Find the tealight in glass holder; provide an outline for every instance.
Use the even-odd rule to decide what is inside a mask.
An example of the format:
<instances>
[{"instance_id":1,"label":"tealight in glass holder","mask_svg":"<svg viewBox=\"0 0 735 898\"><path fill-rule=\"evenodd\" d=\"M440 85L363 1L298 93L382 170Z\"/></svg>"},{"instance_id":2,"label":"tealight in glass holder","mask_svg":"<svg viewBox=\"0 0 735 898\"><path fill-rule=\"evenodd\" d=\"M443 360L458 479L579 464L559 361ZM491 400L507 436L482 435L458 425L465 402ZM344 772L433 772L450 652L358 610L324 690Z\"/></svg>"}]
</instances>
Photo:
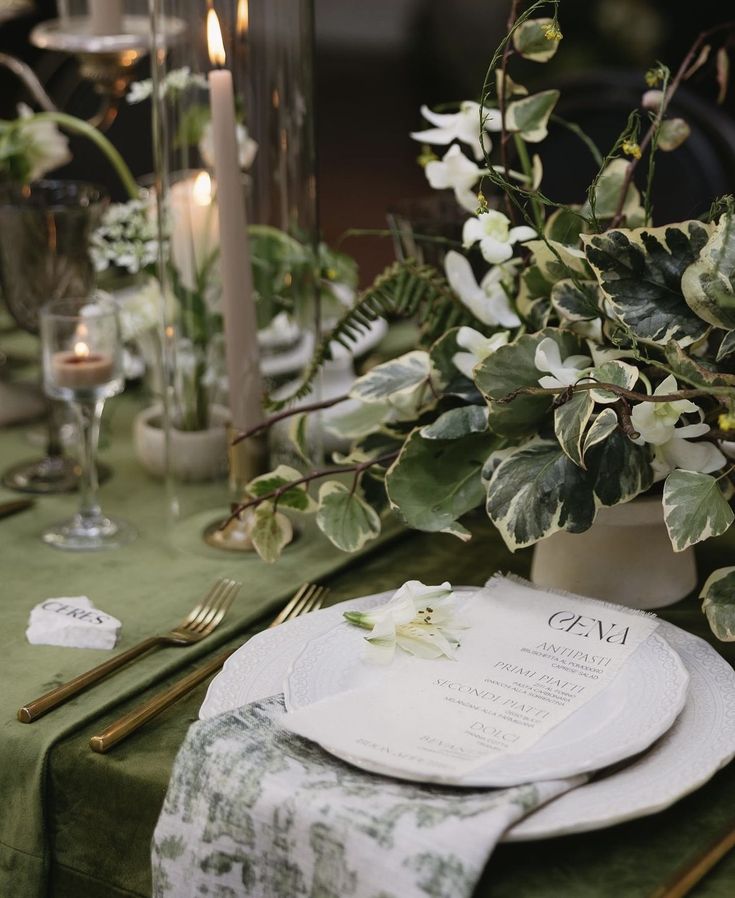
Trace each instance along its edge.
<instances>
[{"instance_id":1,"label":"tealight in glass holder","mask_svg":"<svg viewBox=\"0 0 735 898\"><path fill-rule=\"evenodd\" d=\"M79 300L67 299L52 302L41 310L41 334L43 361L44 388L48 397L68 402L76 417L79 434L79 459L81 466L79 511L69 519L55 525L43 533L43 541L56 548L68 550L96 550L120 547L135 538L135 531L128 523L112 519L103 514L97 498L98 486L96 461L101 417L105 400L122 392L124 385L122 362L122 345L118 319L113 305L101 299L87 297Z\"/></svg>"}]
</instances>

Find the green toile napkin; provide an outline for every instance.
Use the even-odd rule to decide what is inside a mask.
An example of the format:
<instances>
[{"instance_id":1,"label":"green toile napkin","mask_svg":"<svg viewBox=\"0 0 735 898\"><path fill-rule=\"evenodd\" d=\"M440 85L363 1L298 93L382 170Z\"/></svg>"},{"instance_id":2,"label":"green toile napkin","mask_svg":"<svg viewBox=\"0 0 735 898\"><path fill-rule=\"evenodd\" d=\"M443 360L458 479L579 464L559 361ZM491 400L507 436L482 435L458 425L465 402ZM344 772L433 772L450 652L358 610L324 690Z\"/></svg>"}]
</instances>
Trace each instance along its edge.
<instances>
[{"instance_id":1,"label":"green toile napkin","mask_svg":"<svg viewBox=\"0 0 735 898\"><path fill-rule=\"evenodd\" d=\"M193 725L177 758L153 842L153 897L163 898L349 898L470 898L500 836L521 817L583 781L583 777L498 789L462 789L415 784L374 775L353 768L279 726L278 718L286 712L280 695Z\"/></svg>"}]
</instances>

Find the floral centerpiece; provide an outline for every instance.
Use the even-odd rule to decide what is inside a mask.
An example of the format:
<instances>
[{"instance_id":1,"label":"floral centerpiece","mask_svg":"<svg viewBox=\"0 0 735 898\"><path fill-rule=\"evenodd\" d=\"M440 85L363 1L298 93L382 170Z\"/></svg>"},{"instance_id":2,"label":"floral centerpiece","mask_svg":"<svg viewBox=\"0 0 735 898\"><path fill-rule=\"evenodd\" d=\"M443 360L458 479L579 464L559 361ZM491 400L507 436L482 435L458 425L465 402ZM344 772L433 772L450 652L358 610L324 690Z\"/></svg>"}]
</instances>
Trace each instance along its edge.
<instances>
[{"instance_id":1,"label":"floral centerpiece","mask_svg":"<svg viewBox=\"0 0 735 898\"><path fill-rule=\"evenodd\" d=\"M657 154L674 151L688 138L689 125L669 112L677 88L697 71L713 64L721 98L726 88L728 51L719 45L732 24L700 35L675 73L658 63L641 78L642 100L611 147L601 150L575 125L569 125L595 159L598 172L577 204L559 204L544 193L541 150L560 92L551 89L532 94L510 75L514 55L543 64L558 51L562 38L556 2L534 2L521 14L513 3L509 32L492 58L479 101L464 101L452 112L421 109L428 126L411 135L424 145L421 160L430 186L452 191L467 215L461 244L447 251L443 271L410 261L394 264L363 292L317 351L305 381L292 400L304 395L334 341L346 344L379 315L412 315L421 322L421 346L358 377L349 395L351 410L329 424L353 445L332 467L321 467L304 457L304 471L281 467L249 484L249 498L233 512L255 508L255 544L264 559L275 560L289 530L282 511L312 512L325 535L342 550L355 551L380 533L382 515L390 508L408 527L471 538L461 518L482 506L511 551L531 545L561 530L577 533L591 528L599 511L657 490L674 551L726 532L733 522L728 434L735 426L735 202L722 197L704 218L667 224L655 221L651 188ZM720 638L735 638L732 610L735 567L712 575L704 592L708 618ZM303 450L304 412L285 401L273 404L272 422L293 415L293 442Z\"/></svg>"}]
</instances>

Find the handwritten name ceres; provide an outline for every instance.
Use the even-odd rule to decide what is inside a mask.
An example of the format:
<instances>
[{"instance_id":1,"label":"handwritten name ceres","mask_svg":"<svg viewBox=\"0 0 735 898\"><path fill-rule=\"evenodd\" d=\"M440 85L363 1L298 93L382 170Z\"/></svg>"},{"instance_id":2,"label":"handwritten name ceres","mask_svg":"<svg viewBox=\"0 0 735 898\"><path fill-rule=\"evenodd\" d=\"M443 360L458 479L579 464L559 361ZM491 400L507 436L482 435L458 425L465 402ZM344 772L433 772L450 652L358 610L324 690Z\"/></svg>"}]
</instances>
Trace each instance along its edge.
<instances>
[{"instance_id":1,"label":"handwritten name ceres","mask_svg":"<svg viewBox=\"0 0 735 898\"><path fill-rule=\"evenodd\" d=\"M562 631L585 638L595 638L604 643L625 645L630 628L611 623L607 624L602 620L578 614L571 611L557 611L549 618L548 625L553 629Z\"/></svg>"}]
</instances>

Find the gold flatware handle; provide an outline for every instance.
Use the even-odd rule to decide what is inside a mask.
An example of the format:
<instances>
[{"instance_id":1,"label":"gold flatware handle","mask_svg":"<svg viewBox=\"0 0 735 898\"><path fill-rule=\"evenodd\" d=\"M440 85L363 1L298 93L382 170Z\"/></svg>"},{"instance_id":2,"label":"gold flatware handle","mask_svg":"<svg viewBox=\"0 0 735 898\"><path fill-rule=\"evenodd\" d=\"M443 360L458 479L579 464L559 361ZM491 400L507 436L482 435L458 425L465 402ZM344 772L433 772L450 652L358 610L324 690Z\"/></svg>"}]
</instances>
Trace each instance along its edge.
<instances>
[{"instance_id":1,"label":"gold flatware handle","mask_svg":"<svg viewBox=\"0 0 735 898\"><path fill-rule=\"evenodd\" d=\"M235 650L231 649L211 660L206 664L192 672L167 689L159 693L148 702L125 715L110 725L101 733L92 737L89 744L92 750L99 753L104 753L141 727L199 684L217 672Z\"/></svg>"},{"instance_id":2,"label":"gold flatware handle","mask_svg":"<svg viewBox=\"0 0 735 898\"><path fill-rule=\"evenodd\" d=\"M727 832L706 848L691 862L673 876L668 882L657 888L649 898L684 898L725 855L735 848L735 828L730 827Z\"/></svg>"},{"instance_id":3,"label":"gold flatware handle","mask_svg":"<svg viewBox=\"0 0 735 898\"><path fill-rule=\"evenodd\" d=\"M160 637L150 637L127 650L114 656L101 664L54 689L20 708L17 713L18 720L24 723L31 723L45 714L104 678L111 673L158 645L161 641Z\"/></svg>"},{"instance_id":4,"label":"gold flatware handle","mask_svg":"<svg viewBox=\"0 0 735 898\"><path fill-rule=\"evenodd\" d=\"M18 500L14 500L2 503L0 503L0 519L16 514L30 508L35 504L34 500L26 499L22 499Z\"/></svg>"}]
</instances>

